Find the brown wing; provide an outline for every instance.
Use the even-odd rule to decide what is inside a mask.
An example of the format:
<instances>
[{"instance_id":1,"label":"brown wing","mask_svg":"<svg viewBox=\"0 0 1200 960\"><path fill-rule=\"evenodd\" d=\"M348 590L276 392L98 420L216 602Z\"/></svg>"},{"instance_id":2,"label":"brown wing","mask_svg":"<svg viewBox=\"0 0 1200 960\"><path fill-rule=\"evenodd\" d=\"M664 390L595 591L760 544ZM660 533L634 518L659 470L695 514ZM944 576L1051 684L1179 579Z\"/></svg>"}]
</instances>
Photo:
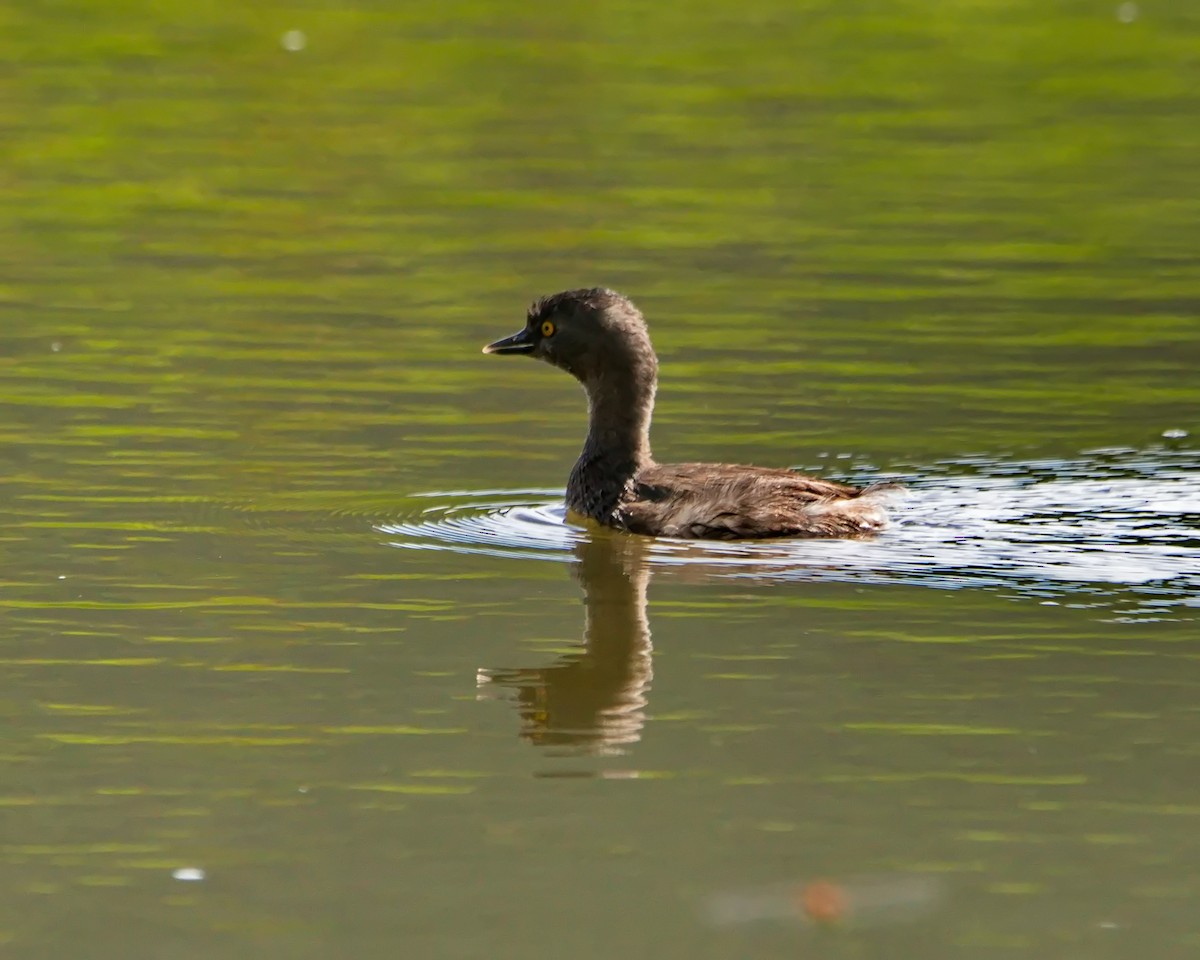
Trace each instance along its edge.
<instances>
[{"instance_id":1,"label":"brown wing","mask_svg":"<svg viewBox=\"0 0 1200 960\"><path fill-rule=\"evenodd\" d=\"M618 510L618 521L630 532L689 538L722 539L781 537L834 537L859 536L879 529L887 520L880 504L860 488L799 474L788 470L719 464L651 465L637 474L633 488Z\"/></svg>"}]
</instances>

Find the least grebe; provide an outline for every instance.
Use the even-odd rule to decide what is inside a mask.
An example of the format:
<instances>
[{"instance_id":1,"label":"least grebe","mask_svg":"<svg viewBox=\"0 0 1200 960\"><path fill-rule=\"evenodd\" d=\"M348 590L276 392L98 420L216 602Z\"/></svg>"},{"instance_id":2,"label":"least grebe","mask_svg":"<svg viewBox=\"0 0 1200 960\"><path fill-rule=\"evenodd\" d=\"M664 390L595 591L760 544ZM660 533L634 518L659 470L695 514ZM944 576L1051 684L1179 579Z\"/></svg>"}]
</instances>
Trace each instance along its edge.
<instances>
[{"instance_id":1,"label":"least grebe","mask_svg":"<svg viewBox=\"0 0 1200 960\"><path fill-rule=\"evenodd\" d=\"M786 469L712 463L658 464L651 458L649 430L657 383L657 361L643 316L629 299L605 287L564 291L532 302L524 330L482 348L484 353L529 355L566 370L580 381L589 399L589 429L583 450L570 475L565 493L568 510L607 526L639 534L689 538L846 537L870 534L886 524L886 515L877 493L883 486L861 488L808 476Z\"/></svg>"}]
</instances>

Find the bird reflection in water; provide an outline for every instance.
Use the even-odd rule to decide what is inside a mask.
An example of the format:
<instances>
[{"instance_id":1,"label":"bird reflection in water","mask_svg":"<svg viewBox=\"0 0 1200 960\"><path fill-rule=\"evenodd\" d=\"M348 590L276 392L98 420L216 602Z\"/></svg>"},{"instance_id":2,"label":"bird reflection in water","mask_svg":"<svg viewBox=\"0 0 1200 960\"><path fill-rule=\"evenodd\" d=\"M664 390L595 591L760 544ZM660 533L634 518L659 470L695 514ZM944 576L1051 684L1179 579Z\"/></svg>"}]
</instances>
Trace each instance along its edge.
<instances>
[{"instance_id":1,"label":"bird reflection in water","mask_svg":"<svg viewBox=\"0 0 1200 960\"><path fill-rule=\"evenodd\" d=\"M479 669L477 677L481 698L501 696L514 701L522 719L521 736L534 744L576 754L613 755L641 738L652 674L650 629L646 613L646 591L650 568L644 546L638 539L597 530L575 547L577 561L571 568L583 589L586 614L582 650L563 657L546 668Z\"/></svg>"}]
</instances>

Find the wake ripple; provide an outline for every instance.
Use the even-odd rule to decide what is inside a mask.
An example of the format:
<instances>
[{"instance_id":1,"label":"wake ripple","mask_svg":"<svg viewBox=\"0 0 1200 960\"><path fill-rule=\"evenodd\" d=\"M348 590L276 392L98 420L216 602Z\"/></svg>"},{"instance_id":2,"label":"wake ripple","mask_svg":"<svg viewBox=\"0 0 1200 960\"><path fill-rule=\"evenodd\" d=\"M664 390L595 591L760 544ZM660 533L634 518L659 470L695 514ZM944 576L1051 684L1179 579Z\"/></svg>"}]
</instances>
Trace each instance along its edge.
<instances>
[{"instance_id":1,"label":"wake ripple","mask_svg":"<svg viewBox=\"0 0 1200 960\"><path fill-rule=\"evenodd\" d=\"M873 540L701 542L665 539L646 540L645 556L660 568L687 566L714 576L778 580L816 580L916 584L941 589L992 589L1057 602L1067 599L1079 605L1110 607L1118 616L1140 619L1194 619L1187 609L1200 607L1200 451L1092 450L1078 458L1013 462L978 456L856 478L898 480L908 487L892 507L893 525ZM560 491L431 492L414 499L429 505L376 527L396 548L442 550L510 558L572 562L576 546L591 534L567 523Z\"/></svg>"}]
</instances>

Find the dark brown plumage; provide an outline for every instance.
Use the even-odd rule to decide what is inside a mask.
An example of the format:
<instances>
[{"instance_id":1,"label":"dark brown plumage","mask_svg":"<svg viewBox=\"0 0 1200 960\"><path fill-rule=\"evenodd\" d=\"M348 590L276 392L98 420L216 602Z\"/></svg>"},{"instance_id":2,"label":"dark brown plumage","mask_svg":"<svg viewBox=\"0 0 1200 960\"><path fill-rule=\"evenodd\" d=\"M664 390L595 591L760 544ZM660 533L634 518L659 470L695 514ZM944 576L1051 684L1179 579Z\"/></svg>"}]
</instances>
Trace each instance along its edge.
<instances>
[{"instance_id":1,"label":"dark brown plumage","mask_svg":"<svg viewBox=\"0 0 1200 960\"><path fill-rule=\"evenodd\" d=\"M523 331L484 347L484 353L531 355L568 371L582 383L589 400L589 432L566 488L567 509L604 525L645 535L718 539L785 537L851 537L874 533L887 522L879 496L885 486L859 488L780 469L741 465L695 463L666 465L653 462L648 439L657 379L657 361L642 315L628 299L606 288L567 291L533 301Z\"/></svg>"}]
</instances>

